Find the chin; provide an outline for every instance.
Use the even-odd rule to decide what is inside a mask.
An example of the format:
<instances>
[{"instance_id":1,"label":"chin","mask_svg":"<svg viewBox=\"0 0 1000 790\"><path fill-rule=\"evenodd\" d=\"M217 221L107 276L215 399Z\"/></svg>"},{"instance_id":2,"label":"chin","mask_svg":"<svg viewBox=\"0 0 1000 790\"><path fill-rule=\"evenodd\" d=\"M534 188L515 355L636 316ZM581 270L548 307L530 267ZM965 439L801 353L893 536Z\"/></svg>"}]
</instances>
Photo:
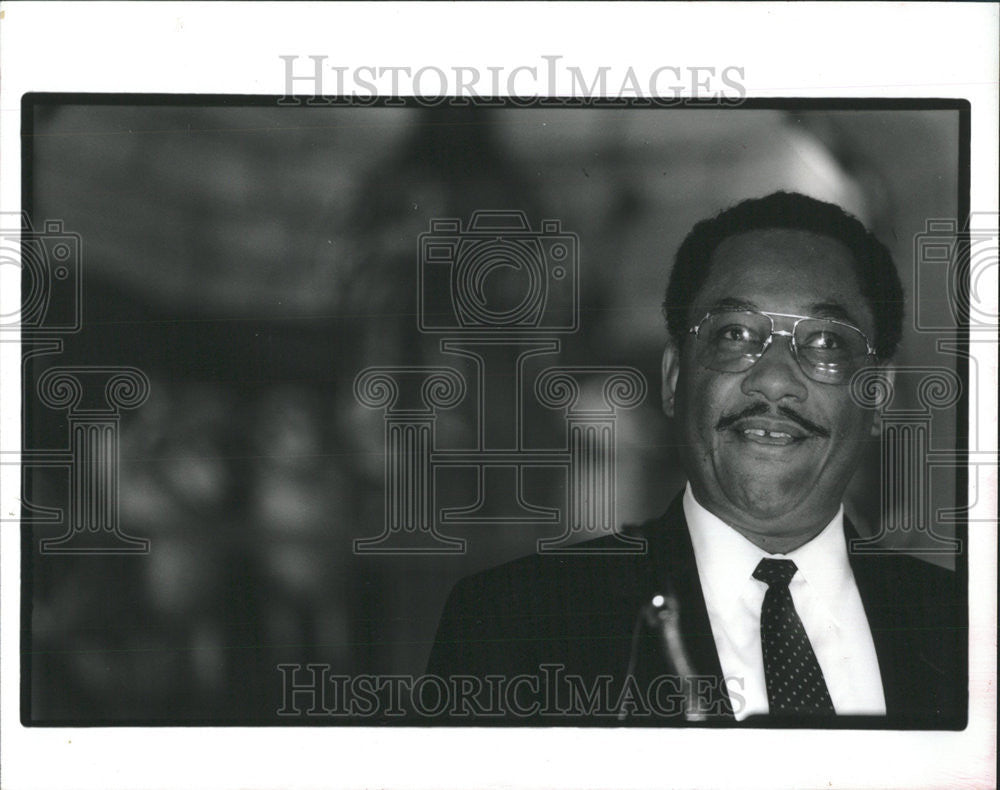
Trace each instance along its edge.
<instances>
[{"instance_id":1,"label":"chin","mask_svg":"<svg viewBox=\"0 0 1000 790\"><path fill-rule=\"evenodd\" d=\"M740 497L732 503L739 510L747 513L757 520L779 519L795 511L802 503L803 497L810 489L811 485L804 481L789 483L785 481L775 480L771 481L757 481L751 486L739 486Z\"/></svg>"}]
</instances>

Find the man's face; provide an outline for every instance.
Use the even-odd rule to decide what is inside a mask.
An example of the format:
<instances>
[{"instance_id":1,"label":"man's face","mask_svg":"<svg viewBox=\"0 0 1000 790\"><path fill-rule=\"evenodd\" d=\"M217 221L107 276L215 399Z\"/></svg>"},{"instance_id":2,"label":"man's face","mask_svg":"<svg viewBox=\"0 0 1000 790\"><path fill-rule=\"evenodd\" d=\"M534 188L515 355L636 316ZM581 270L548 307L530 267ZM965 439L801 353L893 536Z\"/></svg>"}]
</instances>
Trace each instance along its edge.
<instances>
[{"instance_id":1,"label":"man's face","mask_svg":"<svg viewBox=\"0 0 1000 790\"><path fill-rule=\"evenodd\" d=\"M807 377L794 358L789 337L777 336L755 364L743 372L720 372L706 368L695 359L695 336L691 334L679 349L671 342L664 353L664 409L678 419L683 462L697 501L750 539L770 551L788 551L813 537L835 514L873 424L873 413L852 402L849 383L820 383ZM866 299L860 293L848 249L835 240L803 231L776 229L750 232L723 240L711 258L709 275L689 311L692 326L708 312L735 305L764 312L838 319L852 324L874 339L873 315ZM790 329L794 319L776 319L775 329Z\"/></svg>"}]
</instances>

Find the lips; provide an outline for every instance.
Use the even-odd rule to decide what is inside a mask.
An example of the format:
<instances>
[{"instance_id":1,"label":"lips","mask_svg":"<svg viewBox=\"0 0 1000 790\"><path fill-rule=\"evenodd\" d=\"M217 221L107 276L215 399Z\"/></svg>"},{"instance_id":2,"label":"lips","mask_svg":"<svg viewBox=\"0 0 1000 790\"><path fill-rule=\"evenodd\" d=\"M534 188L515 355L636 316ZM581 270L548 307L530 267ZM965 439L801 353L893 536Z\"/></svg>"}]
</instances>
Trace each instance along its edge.
<instances>
[{"instance_id":1,"label":"lips","mask_svg":"<svg viewBox=\"0 0 1000 790\"><path fill-rule=\"evenodd\" d=\"M775 446L787 446L800 443L814 435L798 424L785 420L770 418L753 417L738 420L729 429L741 440L757 444Z\"/></svg>"}]
</instances>

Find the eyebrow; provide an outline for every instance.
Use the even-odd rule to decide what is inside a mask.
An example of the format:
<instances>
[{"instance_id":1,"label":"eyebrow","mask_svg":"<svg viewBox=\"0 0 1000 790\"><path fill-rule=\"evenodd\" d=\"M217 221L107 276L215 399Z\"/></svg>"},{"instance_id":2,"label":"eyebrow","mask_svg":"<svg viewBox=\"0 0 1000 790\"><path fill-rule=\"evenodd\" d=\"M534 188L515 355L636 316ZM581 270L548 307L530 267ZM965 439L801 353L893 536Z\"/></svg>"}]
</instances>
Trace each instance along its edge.
<instances>
[{"instance_id":1,"label":"eyebrow","mask_svg":"<svg viewBox=\"0 0 1000 790\"><path fill-rule=\"evenodd\" d=\"M725 310L742 311L759 311L759 307L754 303L750 301L738 299L731 297L725 297L712 303L709 307L710 312Z\"/></svg>"},{"instance_id":2,"label":"eyebrow","mask_svg":"<svg viewBox=\"0 0 1000 790\"><path fill-rule=\"evenodd\" d=\"M809 304L809 312L811 316L833 319L838 320L858 326L858 323L854 316L845 309L839 302L830 301L820 302Z\"/></svg>"}]
</instances>

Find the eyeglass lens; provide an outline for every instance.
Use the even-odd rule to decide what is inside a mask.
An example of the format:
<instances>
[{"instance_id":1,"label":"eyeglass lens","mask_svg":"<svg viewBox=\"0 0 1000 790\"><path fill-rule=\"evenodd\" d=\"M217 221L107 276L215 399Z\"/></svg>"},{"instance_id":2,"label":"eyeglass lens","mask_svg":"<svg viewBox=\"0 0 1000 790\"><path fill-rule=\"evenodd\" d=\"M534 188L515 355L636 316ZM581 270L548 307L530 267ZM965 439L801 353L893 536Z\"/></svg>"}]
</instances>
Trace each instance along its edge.
<instances>
[{"instance_id":1,"label":"eyeglass lens","mask_svg":"<svg viewBox=\"0 0 1000 790\"><path fill-rule=\"evenodd\" d=\"M839 383L853 375L867 360L868 344L861 332L847 325L826 319L808 318L799 320L794 331L794 345L800 367L809 377L822 382ZM703 366L722 372L739 372L749 369L762 354L772 330L771 319L763 314L748 312L721 312L712 314L702 322L697 331L698 360Z\"/></svg>"}]
</instances>

